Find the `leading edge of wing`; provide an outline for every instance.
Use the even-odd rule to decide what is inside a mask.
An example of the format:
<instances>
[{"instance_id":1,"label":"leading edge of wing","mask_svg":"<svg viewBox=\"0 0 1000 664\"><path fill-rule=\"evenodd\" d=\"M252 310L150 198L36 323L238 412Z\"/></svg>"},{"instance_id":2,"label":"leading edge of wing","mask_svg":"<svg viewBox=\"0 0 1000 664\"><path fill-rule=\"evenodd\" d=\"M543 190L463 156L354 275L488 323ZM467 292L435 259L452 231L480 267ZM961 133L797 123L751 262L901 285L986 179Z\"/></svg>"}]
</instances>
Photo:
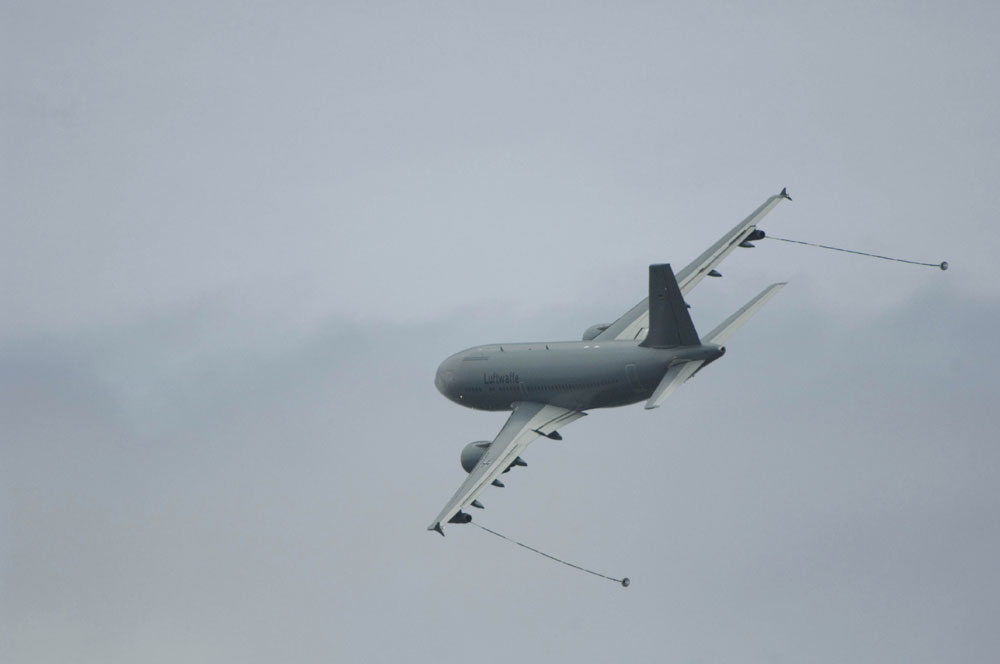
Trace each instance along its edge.
<instances>
[{"instance_id":1,"label":"leading edge of wing","mask_svg":"<svg viewBox=\"0 0 1000 664\"><path fill-rule=\"evenodd\" d=\"M747 238L761 220L783 199L792 200L784 188L780 193L771 196L754 211L679 272L676 276L682 294L686 294ZM634 340L640 338L648 325L648 297L637 304L596 337L595 340Z\"/></svg>"},{"instance_id":2,"label":"leading edge of wing","mask_svg":"<svg viewBox=\"0 0 1000 664\"><path fill-rule=\"evenodd\" d=\"M470 503L506 469L524 448L540 435L546 435L567 424L587 414L582 412L551 405L533 402L519 402L514 404L513 411L506 422L477 465L428 528L443 533L442 526L463 508Z\"/></svg>"}]
</instances>

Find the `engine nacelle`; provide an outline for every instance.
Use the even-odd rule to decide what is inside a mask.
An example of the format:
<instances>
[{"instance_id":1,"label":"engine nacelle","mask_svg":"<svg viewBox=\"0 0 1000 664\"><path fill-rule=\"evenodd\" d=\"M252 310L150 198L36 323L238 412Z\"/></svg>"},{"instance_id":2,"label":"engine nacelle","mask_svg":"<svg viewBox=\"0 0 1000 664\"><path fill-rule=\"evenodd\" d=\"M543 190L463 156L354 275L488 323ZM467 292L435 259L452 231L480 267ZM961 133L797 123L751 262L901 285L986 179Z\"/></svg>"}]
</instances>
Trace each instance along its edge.
<instances>
[{"instance_id":1,"label":"engine nacelle","mask_svg":"<svg viewBox=\"0 0 1000 664\"><path fill-rule=\"evenodd\" d=\"M588 341L592 340L601 333L611 326L609 322L604 324L599 324L589 327L584 333L582 339L584 341Z\"/></svg>"},{"instance_id":2,"label":"engine nacelle","mask_svg":"<svg viewBox=\"0 0 1000 664\"><path fill-rule=\"evenodd\" d=\"M465 446L461 452L461 464L464 470L468 473L472 472L490 445L491 441L475 441Z\"/></svg>"}]
</instances>

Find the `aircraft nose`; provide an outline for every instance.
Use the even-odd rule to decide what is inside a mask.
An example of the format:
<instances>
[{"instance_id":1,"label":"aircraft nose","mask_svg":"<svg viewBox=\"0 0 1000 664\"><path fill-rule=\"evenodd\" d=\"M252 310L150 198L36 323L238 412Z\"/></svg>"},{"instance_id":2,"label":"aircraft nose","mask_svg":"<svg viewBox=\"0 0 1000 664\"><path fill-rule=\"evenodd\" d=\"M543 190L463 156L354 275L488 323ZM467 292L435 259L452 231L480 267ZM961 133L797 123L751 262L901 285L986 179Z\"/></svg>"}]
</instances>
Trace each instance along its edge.
<instances>
[{"instance_id":1,"label":"aircraft nose","mask_svg":"<svg viewBox=\"0 0 1000 664\"><path fill-rule=\"evenodd\" d=\"M434 383L436 387L440 393L444 394L444 372L443 365L439 365L435 376Z\"/></svg>"},{"instance_id":2,"label":"aircraft nose","mask_svg":"<svg viewBox=\"0 0 1000 664\"><path fill-rule=\"evenodd\" d=\"M446 397L450 397L450 391L455 379L455 357L453 356L443 361L438 367L435 378L435 385L439 392Z\"/></svg>"}]
</instances>

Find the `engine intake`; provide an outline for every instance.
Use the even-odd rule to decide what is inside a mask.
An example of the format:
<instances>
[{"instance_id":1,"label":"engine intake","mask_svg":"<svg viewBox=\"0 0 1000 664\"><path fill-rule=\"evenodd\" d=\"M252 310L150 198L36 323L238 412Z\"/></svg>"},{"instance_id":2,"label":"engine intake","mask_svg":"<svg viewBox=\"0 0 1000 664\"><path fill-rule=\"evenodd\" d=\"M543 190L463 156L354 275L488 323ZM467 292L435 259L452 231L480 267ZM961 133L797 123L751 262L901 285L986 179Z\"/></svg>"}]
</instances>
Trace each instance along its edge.
<instances>
[{"instance_id":1,"label":"engine intake","mask_svg":"<svg viewBox=\"0 0 1000 664\"><path fill-rule=\"evenodd\" d=\"M612 324L608 323L598 324L589 327L584 333L582 339L584 341L588 341L592 340L608 328Z\"/></svg>"},{"instance_id":2,"label":"engine intake","mask_svg":"<svg viewBox=\"0 0 1000 664\"><path fill-rule=\"evenodd\" d=\"M467 445L462 449L460 457L462 467L467 473L471 473L475 468L486 451L490 447L491 441L475 441Z\"/></svg>"}]
</instances>

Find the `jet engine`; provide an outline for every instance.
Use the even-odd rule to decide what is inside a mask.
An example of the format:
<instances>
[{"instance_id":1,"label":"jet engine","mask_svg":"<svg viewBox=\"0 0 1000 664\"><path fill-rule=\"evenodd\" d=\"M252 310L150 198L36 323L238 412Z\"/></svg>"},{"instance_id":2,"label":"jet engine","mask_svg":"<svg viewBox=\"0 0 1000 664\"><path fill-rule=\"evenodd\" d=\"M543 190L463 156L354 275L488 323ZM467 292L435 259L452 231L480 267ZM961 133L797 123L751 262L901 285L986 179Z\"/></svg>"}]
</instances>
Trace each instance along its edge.
<instances>
[{"instance_id":1,"label":"jet engine","mask_svg":"<svg viewBox=\"0 0 1000 664\"><path fill-rule=\"evenodd\" d=\"M610 327L610 323L604 323L591 326L584 333L582 339L584 341L588 341L592 340L601 333Z\"/></svg>"},{"instance_id":2,"label":"jet engine","mask_svg":"<svg viewBox=\"0 0 1000 664\"><path fill-rule=\"evenodd\" d=\"M490 441L476 441L465 446L461 452L461 464L463 468L467 473L471 473L474 469L491 443Z\"/></svg>"}]
</instances>

